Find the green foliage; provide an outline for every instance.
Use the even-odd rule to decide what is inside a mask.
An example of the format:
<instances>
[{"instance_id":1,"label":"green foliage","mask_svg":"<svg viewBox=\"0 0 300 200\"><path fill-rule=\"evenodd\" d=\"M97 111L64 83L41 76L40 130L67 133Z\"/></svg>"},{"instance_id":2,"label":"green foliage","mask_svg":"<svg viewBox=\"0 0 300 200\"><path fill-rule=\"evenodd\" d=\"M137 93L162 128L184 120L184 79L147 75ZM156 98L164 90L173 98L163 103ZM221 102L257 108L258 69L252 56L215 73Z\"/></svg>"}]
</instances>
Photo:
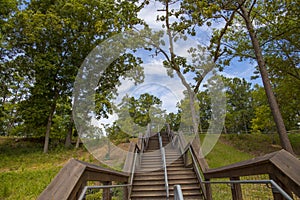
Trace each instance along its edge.
<instances>
[{"instance_id":1,"label":"green foliage","mask_svg":"<svg viewBox=\"0 0 300 200\"><path fill-rule=\"evenodd\" d=\"M101 189L100 191L94 192L90 194L87 194L85 198L87 200L95 200L102 199L102 196L103 192Z\"/></svg>"},{"instance_id":2,"label":"green foliage","mask_svg":"<svg viewBox=\"0 0 300 200\"><path fill-rule=\"evenodd\" d=\"M107 38L141 22L137 17L137 13L143 6L138 7L137 1L115 1L111 0L99 1L95 0L91 1L81 0L76 2L67 0L59 1L27 1L23 6L17 7L17 1L10 0L1 3L1 15L0 22L1 26L0 43L1 56L0 69L1 75L0 110L1 126L0 135L25 135L42 136L52 131L51 137L65 138L68 127L72 125L71 114L71 97L73 89L73 85L77 71L84 59L94 47ZM127 56L125 60L119 59L119 63L114 63L120 70L115 73L117 80L128 69L122 64L135 62L133 57ZM113 86L117 85L116 80L108 80ZM108 95L103 98L107 101L111 96ZM136 67L134 65L126 64L132 68ZM106 87L107 91L111 89Z\"/></svg>"},{"instance_id":3,"label":"green foliage","mask_svg":"<svg viewBox=\"0 0 300 200\"><path fill-rule=\"evenodd\" d=\"M226 90L227 110L226 120L225 124L226 130L229 133L244 132L248 132L250 128L250 122L253 117L253 112L251 92L251 84L244 79L234 78L224 78L223 79Z\"/></svg>"},{"instance_id":4,"label":"green foliage","mask_svg":"<svg viewBox=\"0 0 300 200\"><path fill-rule=\"evenodd\" d=\"M180 111L181 123L181 127L185 129L189 130L193 128L193 122L190 105L190 100L188 96L189 95L185 95L185 97L183 100L182 99L178 107ZM195 100L194 108L196 112L197 116L199 116L199 105Z\"/></svg>"},{"instance_id":5,"label":"green foliage","mask_svg":"<svg viewBox=\"0 0 300 200\"><path fill-rule=\"evenodd\" d=\"M256 85L255 86L255 90L252 91L253 104L254 112L254 116L251 120L251 128L253 132L263 133L267 133L271 131L275 131L275 124L273 119L272 116L270 108L267 104L267 98L263 87Z\"/></svg>"},{"instance_id":6,"label":"green foliage","mask_svg":"<svg viewBox=\"0 0 300 200\"><path fill-rule=\"evenodd\" d=\"M248 150L245 152L237 150L237 148L229 145L227 143L223 142L222 138L220 139L214 147L212 151L206 156L206 159L208 163L210 168L214 168L223 166L231 164L245 160L251 159L253 157Z\"/></svg>"},{"instance_id":7,"label":"green foliage","mask_svg":"<svg viewBox=\"0 0 300 200\"><path fill-rule=\"evenodd\" d=\"M135 123L141 126L147 126L151 121L150 115L154 112L150 113L150 108L153 106L161 105L161 103L162 103L160 99L154 96L147 93L144 93L143 95L142 93L138 99L136 99L133 97L130 98L129 103L129 111L130 117L132 117L133 118Z\"/></svg>"},{"instance_id":8,"label":"green foliage","mask_svg":"<svg viewBox=\"0 0 300 200\"><path fill-rule=\"evenodd\" d=\"M116 145L120 144L121 143L128 143L131 136L132 135L128 135L130 134L124 132L121 128L114 123L111 127L106 128L106 132L107 130L109 140L112 142Z\"/></svg>"},{"instance_id":9,"label":"green foliage","mask_svg":"<svg viewBox=\"0 0 300 200\"><path fill-rule=\"evenodd\" d=\"M109 129L110 133L116 135L113 137L125 137L124 133L129 135L126 136L137 137L141 133L145 133L147 126L151 124L151 126L155 131L159 125L159 127L164 127L165 111L161 107L162 101L157 97L153 95L147 93L143 93L137 98L133 97L125 96L119 106L116 110L119 118L115 122L111 129Z\"/></svg>"}]
</instances>

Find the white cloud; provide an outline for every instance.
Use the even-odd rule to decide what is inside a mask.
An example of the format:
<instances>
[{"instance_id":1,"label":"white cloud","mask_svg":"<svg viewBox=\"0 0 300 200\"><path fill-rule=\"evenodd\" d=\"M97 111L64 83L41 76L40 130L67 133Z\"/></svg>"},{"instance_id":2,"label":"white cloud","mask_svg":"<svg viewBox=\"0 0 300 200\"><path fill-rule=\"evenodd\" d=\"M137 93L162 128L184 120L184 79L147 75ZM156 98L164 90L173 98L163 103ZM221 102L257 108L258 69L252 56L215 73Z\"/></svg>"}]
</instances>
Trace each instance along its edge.
<instances>
[{"instance_id":1,"label":"white cloud","mask_svg":"<svg viewBox=\"0 0 300 200\"><path fill-rule=\"evenodd\" d=\"M157 17L157 15L161 15L161 11L160 13L158 10L163 8L163 6L160 2L154 1L150 1L148 5L143 9L142 9L140 13L138 13L138 17L144 20L149 26L149 27L158 30L156 29L161 29L162 25L162 23L156 21Z\"/></svg>"}]
</instances>

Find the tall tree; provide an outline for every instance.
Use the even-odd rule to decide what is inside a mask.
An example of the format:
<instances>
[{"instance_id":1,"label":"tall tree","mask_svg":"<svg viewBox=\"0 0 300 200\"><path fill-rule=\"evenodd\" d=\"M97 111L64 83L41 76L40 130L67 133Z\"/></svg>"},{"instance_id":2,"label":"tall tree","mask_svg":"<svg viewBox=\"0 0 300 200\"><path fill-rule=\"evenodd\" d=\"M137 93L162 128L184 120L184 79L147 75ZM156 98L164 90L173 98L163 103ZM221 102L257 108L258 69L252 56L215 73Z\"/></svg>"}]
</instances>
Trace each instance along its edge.
<instances>
[{"instance_id":1,"label":"tall tree","mask_svg":"<svg viewBox=\"0 0 300 200\"><path fill-rule=\"evenodd\" d=\"M243 132L247 133L251 125L251 120L253 116L252 100L251 93L251 84L244 79L234 78L225 78L224 76L223 80L225 85L226 90L227 108L226 121L225 125L228 132L234 132L232 133Z\"/></svg>"},{"instance_id":2,"label":"tall tree","mask_svg":"<svg viewBox=\"0 0 300 200\"><path fill-rule=\"evenodd\" d=\"M136 1L129 2L125 1L116 2L112 0L100 1L84 1L86 0L72 1L67 0L61 1L42 1L34 0L29 2L20 10L15 13L14 18L11 19L9 28L11 33L8 36L10 44L22 52L20 56L24 57L26 61L22 67L25 71L32 73L30 75L34 81L29 88L29 92L30 96L24 101L22 109L24 109L25 120L35 122L40 120L40 124L30 123L32 127L37 125L45 132L45 138L44 153L48 151L50 132L54 115L56 114L57 102L66 96L70 97L72 92L74 79L77 71L84 59L93 48L102 41L114 34L119 32L138 23L137 14L139 9Z\"/></svg>"},{"instance_id":3,"label":"tall tree","mask_svg":"<svg viewBox=\"0 0 300 200\"><path fill-rule=\"evenodd\" d=\"M238 6L240 7L240 11L239 13L243 18L245 22L248 32L249 33L257 61L264 86L266 94L268 98L268 100L274 119L280 138L281 144L283 148L293 154L293 150L290 142L288 138L284 122L281 114L279 108L276 98L272 90L272 86L271 86L268 73L260 44L253 23L253 16L255 16L254 12L252 12L255 4L255 0L254 2L247 5L245 2L238 2Z\"/></svg>"},{"instance_id":4,"label":"tall tree","mask_svg":"<svg viewBox=\"0 0 300 200\"><path fill-rule=\"evenodd\" d=\"M184 39L188 36L195 36L197 27L199 28L205 24L215 8L214 6L208 9L209 11L195 9L194 1L160 0L165 7L161 11L165 12L157 18L164 23L163 26L166 30L168 45L168 51L164 51L162 48L158 48L158 52L162 53L165 57L164 65L168 70L168 74L172 77L174 73L179 77L186 90L189 101L189 109L191 112L194 134L198 134L198 129L202 127L199 120L195 108L195 103L196 95L199 91L200 86L207 74L215 68L215 63L222 54L222 49L220 49L220 43L217 44L215 53L211 54L208 53L209 48L201 46L191 47L188 52L192 57L192 62L188 63L186 58L176 54L174 47L179 37ZM231 15L226 17L226 22L217 40L221 40L233 18ZM180 4L179 8L175 9L171 7L174 4ZM188 77L191 73L195 76L192 81ZM200 16L201 19L194 20L192 16Z\"/></svg>"},{"instance_id":5,"label":"tall tree","mask_svg":"<svg viewBox=\"0 0 300 200\"><path fill-rule=\"evenodd\" d=\"M248 0L224 1L214 0L212 1L209 0L205 1L199 1L191 5L199 9L207 10L211 13L220 13L219 17L211 14L211 19L219 19L225 15L221 12L236 14L230 25L233 25L231 29L227 34L231 35L230 40L235 41L234 45L230 44L228 37L223 37L225 45L223 45L224 53L237 56L242 59L247 58L247 59L251 58L256 60L261 75L268 100L274 119L280 138L281 144L284 149L292 153L293 152L279 108L279 107L271 86L264 56L263 57L263 52L259 28L266 25L265 14L267 10L268 15L276 15L278 12L286 9L286 7L282 7L279 9L277 5L271 10L272 6L278 3L278 1L274 1ZM217 11L213 11L212 9L207 9L207 7L200 7L204 5L215 5ZM293 4L297 1L285 1L279 3L286 4ZM232 57L224 60L223 64L228 65ZM214 35L220 35L220 31L215 31ZM199 18L196 14L193 19ZM219 42L213 42L217 44L221 44L218 39ZM258 25L253 23L258 21ZM264 9L268 6L269 10Z\"/></svg>"}]
</instances>

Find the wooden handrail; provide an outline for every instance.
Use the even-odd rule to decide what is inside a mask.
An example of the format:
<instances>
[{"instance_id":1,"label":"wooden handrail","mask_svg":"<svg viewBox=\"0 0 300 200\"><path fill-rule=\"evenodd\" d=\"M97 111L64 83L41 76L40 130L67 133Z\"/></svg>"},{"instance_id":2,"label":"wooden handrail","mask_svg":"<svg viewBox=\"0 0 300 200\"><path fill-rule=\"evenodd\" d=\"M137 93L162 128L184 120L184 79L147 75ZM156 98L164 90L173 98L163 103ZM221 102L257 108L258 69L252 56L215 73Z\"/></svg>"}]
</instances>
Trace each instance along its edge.
<instances>
[{"instance_id":1,"label":"wooden handrail","mask_svg":"<svg viewBox=\"0 0 300 200\"><path fill-rule=\"evenodd\" d=\"M275 152L259 157L218 168L210 169L204 157L201 152L200 143L197 137L190 143L185 145L181 143L184 142L184 139L180 133L174 137L176 142L177 142L177 146L181 148L183 154L185 155L188 150L194 155L197 163L201 170L206 181L215 178L228 178L232 180L236 180L243 176L250 176L264 174L268 174L270 178L277 182L282 188L290 194L292 192L300 198L300 160L288 152L284 150L282 150ZM211 188L207 184L205 188L206 198L211 200ZM274 198L277 199L276 195L274 192Z\"/></svg>"},{"instance_id":2,"label":"wooden handrail","mask_svg":"<svg viewBox=\"0 0 300 200\"><path fill-rule=\"evenodd\" d=\"M128 182L129 174L105 168L99 166L84 162L75 159L71 159L60 171L52 181L47 187L40 195L37 200L41 200L56 199L63 200L78 199L79 195L80 195L83 188L87 183L87 181L94 181L109 182L116 181L126 183Z\"/></svg>"},{"instance_id":3,"label":"wooden handrail","mask_svg":"<svg viewBox=\"0 0 300 200\"><path fill-rule=\"evenodd\" d=\"M292 192L300 198L300 160L288 152L284 150L279 151L275 152L259 157L218 168L205 170L204 173L205 178L209 179L214 178L225 178L247 176L263 174L269 174L271 179L275 179L275 181L288 192Z\"/></svg>"}]
</instances>

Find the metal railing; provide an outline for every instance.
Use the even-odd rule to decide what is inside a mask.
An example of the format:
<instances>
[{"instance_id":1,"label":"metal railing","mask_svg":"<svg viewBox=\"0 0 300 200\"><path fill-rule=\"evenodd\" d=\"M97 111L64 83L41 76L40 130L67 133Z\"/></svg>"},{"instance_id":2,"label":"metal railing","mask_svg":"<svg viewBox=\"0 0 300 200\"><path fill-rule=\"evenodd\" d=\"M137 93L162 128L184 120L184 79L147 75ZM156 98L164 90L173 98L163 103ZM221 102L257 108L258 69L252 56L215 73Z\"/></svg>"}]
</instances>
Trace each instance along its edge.
<instances>
[{"instance_id":1,"label":"metal railing","mask_svg":"<svg viewBox=\"0 0 300 200\"><path fill-rule=\"evenodd\" d=\"M267 185L267 189L268 187L270 189L268 197L266 197L266 194L263 194L262 191L266 192L265 189L260 188L260 190L254 191L251 192L259 192L255 198L256 199L267 199L272 198L272 192L275 192L281 195L284 199L289 200L293 200L293 198L282 189L275 181L271 180L231 180L227 181L202 181L202 183L212 185L220 185L218 186L225 185L230 186L229 190L232 190L236 184L242 185L240 184L248 185L252 184L263 185ZM229 199L232 196L230 191L226 192L229 194L225 195L226 188L222 187L221 187L213 194L218 194L221 196L215 196L214 199L223 199L227 197L227 195ZM245 199L251 199L252 194L251 196L250 196ZM243 192L244 191L241 191L242 196ZM241 196L241 200L243 197Z\"/></svg>"},{"instance_id":2,"label":"metal railing","mask_svg":"<svg viewBox=\"0 0 300 200\"><path fill-rule=\"evenodd\" d=\"M134 154L134 158L131 170L130 183L128 186L129 189L128 190L129 197L131 194L132 188L134 176L135 173L136 163L138 151L138 150L137 146L134 152L135 156Z\"/></svg>"},{"instance_id":3,"label":"metal railing","mask_svg":"<svg viewBox=\"0 0 300 200\"><path fill-rule=\"evenodd\" d=\"M167 169L166 162L165 153L165 149L162 144L162 139L160 133L158 133L159 144L161 152L163 165L164 175L165 182L166 194L167 198L169 198L169 186L168 182Z\"/></svg>"},{"instance_id":4,"label":"metal railing","mask_svg":"<svg viewBox=\"0 0 300 200\"><path fill-rule=\"evenodd\" d=\"M181 188L181 186L179 185L174 185L174 200L184 200L183 195Z\"/></svg>"},{"instance_id":5,"label":"metal railing","mask_svg":"<svg viewBox=\"0 0 300 200\"><path fill-rule=\"evenodd\" d=\"M144 151L146 150L144 149L147 149L149 143L149 139L151 135L151 131L150 133L151 129L149 128L147 128L146 134L140 138L141 140L141 150L139 156L140 154L140 160L139 158L140 163L138 164L141 164L142 159Z\"/></svg>"},{"instance_id":6,"label":"metal railing","mask_svg":"<svg viewBox=\"0 0 300 200\"><path fill-rule=\"evenodd\" d=\"M109 189L121 187L127 187L131 185L128 184L125 184L121 185L110 185L94 186L85 186L82 191L81 195L79 196L78 200L84 200L88 194L90 190L91 193L91 191L96 189L98 190L105 189Z\"/></svg>"}]
</instances>

